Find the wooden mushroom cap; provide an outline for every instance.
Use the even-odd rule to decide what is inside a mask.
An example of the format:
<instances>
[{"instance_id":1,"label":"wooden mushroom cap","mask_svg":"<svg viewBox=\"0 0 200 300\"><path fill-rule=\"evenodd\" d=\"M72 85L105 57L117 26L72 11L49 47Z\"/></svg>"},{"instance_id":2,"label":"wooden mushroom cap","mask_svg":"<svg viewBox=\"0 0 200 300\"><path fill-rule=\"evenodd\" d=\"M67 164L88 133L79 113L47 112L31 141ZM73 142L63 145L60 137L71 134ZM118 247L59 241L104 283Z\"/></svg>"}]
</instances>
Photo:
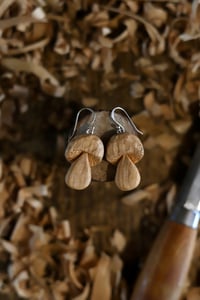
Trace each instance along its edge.
<instances>
[{"instance_id":1,"label":"wooden mushroom cap","mask_svg":"<svg viewBox=\"0 0 200 300\"><path fill-rule=\"evenodd\" d=\"M119 134L112 136L108 143L107 148L106 157L107 161L113 164L117 163L122 156L126 155L130 158L133 163L137 163L143 157L144 153L144 149L142 144L140 140L136 135L128 133L121 133L123 134Z\"/></svg>"},{"instance_id":2,"label":"wooden mushroom cap","mask_svg":"<svg viewBox=\"0 0 200 300\"><path fill-rule=\"evenodd\" d=\"M77 136L70 141L66 149L65 154L66 159L70 162L74 161L77 158L83 153L87 153L88 155L90 166L94 166L101 162L102 159L104 154L104 147L103 143L99 137L95 135L86 134L84 135Z\"/></svg>"}]
</instances>

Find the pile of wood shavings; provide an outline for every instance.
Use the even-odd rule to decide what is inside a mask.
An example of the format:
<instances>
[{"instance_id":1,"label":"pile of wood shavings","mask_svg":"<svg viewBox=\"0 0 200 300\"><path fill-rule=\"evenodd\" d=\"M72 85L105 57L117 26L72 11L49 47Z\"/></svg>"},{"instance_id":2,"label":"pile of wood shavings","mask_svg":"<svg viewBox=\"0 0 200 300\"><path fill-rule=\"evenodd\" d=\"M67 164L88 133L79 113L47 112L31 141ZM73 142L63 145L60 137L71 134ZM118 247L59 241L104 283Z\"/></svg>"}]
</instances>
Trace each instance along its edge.
<instances>
[{"instance_id":1,"label":"pile of wood shavings","mask_svg":"<svg viewBox=\"0 0 200 300\"><path fill-rule=\"evenodd\" d=\"M130 91L129 96L136 98L145 96L149 90L155 92L155 97L164 103L160 106L153 105L154 115L167 114L168 108L164 106L165 99L170 97L171 91L174 87L173 96L177 103L179 110L188 108L188 95L190 102L196 100L196 91L198 87L199 58L198 51L199 6L198 1L183 1L179 2L173 1L157 5L152 2L128 1L109 1L105 7L102 2L80 1L71 1L66 4L62 1L13 1L3 1L0 7L0 15L2 19L0 24L1 34L0 52L2 65L16 74L33 74L38 78L42 91L55 97L70 96L75 86L79 86L76 96L82 99L84 105L95 106L99 102L95 97L93 88L100 88L104 92L112 92L119 84L119 79L123 82L130 84ZM91 85L91 77L98 72L98 83L92 82L96 86ZM131 65L126 60L129 54L133 55ZM120 56L124 56L124 66L120 62ZM163 72L168 76L157 79ZM145 105L150 106L150 100L146 99ZM3 75L13 77L13 73ZM179 77L178 70L183 70ZM23 75L25 83L27 78ZM174 68L178 68L176 73Z\"/></svg>"},{"instance_id":2,"label":"pile of wood shavings","mask_svg":"<svg viewBox=\"0 0 200 300\"><path fill-rule=\"evenodd\" d=\"M98 109L109 109L119 105L126 108L133 116L133 120L144 133L143 139L145 151L145 156L139 167L142 175L142 183L138 190L128 195L119 196L123 205L136 211L137 204L141 203L146 221L146 230L139 238L148 241L151 227L147 221L151 218L158 225L161 218L171 211L177 188L177 180L180 185L183 172L176 171L175 178L171 176L171 169L181 165L186 170L199 135L196 124L199 110L199 68L200 64L199 45L200 10L199 1L128 1L82 1L42 0L34 1L2 0L0 4L0 54L1 58L0 103L1 180L0 185L0 234L1 238L0 251L1 270L0 277L0 289L28 299L67 299L127 299L127 292L121 274L123 263L119 255L130 236L124 237L117 228L110 242L116 250L108 255L102 251L97 257L90 230L81 223L84 239L78 239L71 233L69 220L61 218L61 213L52 205L51 187L57 183L42 173L43 166L37 167L38 161L26 159L14 160L17 153L24 157L27 152L55 164L54 156L63 164L66 133L71 126L72 117L80 106L88 106ZM185 300L196 300L199 296L199 240L198 240L189 279L186 287ZM119 217L112 214L105 195L106 210L110 212L113 220ZM111 279L102 283L106 285L101 287L101 280L101 269L104 277ZM139 216L136 212L133 223L139 223ZM108 183L110 198L113 189ZM142 229L138 226L133 230L138 233ZM97 291L105 291L106 295L100 295ZM163 196L162 206L160 210L159 202ZM140 256L139 265L143 262L144 257ZM130 232L134 224L129 224ZM137 242L133 247L137 249Z\"/></svg>"},{"instance_id":3,"label":"pile of wood shavings","mask_svg":"<svg viewBox=\"0 0 200 300\"><path fill-rule=\"evenodd\" d=\"M80 239L74 239L71 233L69 220L59 220L58 214L55 207L48 205L48 199L50 198L52 181L50 177L46 178L43 184L39 183L36 175L38 166L36 162L28 158L23 158L17 163L15 162L9 166L4 165L1 161L0 202L1 209L0 212L0 263L1 267L0 282L1 291L9 293L13 291L20 297L28 299L53 299L57 300L68 299L81 300L88 299L89 295L91 299L111 299L112 289L116 295L126 294L126 289L122 285L121 274L123 263L118 253L124 249L126 242L125 238L119 231L115 231L111 240L111 244L116 251L113 251L113 255L109 255L102 252L100 256L97 255L89 230L85 230L84 236Z\"/></svg>"}]
</instances>

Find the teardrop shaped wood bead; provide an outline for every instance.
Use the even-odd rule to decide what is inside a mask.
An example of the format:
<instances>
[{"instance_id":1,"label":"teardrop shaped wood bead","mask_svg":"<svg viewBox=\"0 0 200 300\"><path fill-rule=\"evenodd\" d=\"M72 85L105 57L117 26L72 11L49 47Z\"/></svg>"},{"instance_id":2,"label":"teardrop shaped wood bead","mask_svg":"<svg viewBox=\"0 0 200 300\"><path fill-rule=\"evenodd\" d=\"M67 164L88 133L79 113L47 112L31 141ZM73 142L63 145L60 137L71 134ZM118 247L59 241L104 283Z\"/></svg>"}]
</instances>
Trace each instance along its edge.
<instances>
[{"instance_id":1,"label":"teardrop shaped wood bead","mask_svg":"<svg viewBox=\"0 0 200 300\"><path fill-rule=\"evenodd\" d=\"M66 183L70 188L78 190L82 190L88 187L91 182L91 177L92 179L91 173L91 169L89 161L88 154L86 153L84 153L76 159L71 165L66 175L65 180Z\"/></svg>"},{"instance_id":2,"label":"teardrop shaped wood bead","mask_svg":"<svg viewBox=\"0 0 200 300\"><path fill-rule=\"evenodd\" d=\"M124 155L120 160L118 163L115 178L115 182L118 188L123 191L129 191L136 188L139 184L141 179L140 174L137 168L130 158L126 155Z\"/></svg>"}]
</instances>

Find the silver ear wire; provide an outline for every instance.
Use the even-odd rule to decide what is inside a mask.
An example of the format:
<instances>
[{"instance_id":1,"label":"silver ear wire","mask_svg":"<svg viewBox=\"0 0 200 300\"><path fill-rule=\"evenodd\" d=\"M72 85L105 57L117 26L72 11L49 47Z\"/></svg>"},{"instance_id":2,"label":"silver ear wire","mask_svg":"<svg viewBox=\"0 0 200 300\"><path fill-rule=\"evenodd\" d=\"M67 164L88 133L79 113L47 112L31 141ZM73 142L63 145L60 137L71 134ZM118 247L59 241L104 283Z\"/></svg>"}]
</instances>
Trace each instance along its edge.
<instances>
[{"instance_id":1,"label":"silver ear wire","mask_svg":"<svg viewBox=\"0 0 200 300\"><path fill-rule=\"evenodd\" d=\"M130 117L126 110L121 107L115 107L111 112L110 116L115 125L116 129L117 129L117 133L124 133L126 131L123 125L118 122L115 117L115 114L116 110L119 110L123 112L126 116L131 125L136 132L142 135L143 135L143 132L138 129Z\"/></svg>"},{"instance_id":2,"label":"silver ear wire","mask_svg":"<svg viewBox=\"0 0 200 300\"><path fill-rule=\"evenodd\" d=\"M89 110L92 115L92 119L89 124L88 122L85 126L86 126L85 130L84 130L86 134L93 134L94 130L94 125L96 118L96 113L90 108L83 108L79 110L76 116L76 117L72 133L68 140L69 142L72 139L75 134L76 130L77 130L77 126L80 115L84 110Z\"/></svg>"}]
</instances>

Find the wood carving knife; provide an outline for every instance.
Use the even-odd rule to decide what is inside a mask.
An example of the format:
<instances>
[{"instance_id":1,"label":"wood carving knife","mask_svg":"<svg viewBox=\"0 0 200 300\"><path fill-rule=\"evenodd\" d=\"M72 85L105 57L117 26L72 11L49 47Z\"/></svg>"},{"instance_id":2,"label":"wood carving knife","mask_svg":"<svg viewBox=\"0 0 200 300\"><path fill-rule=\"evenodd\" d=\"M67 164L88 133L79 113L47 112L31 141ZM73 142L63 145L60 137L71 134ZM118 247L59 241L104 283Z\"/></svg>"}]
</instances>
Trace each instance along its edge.
<instances>
[{"instance_id":1,"label":"wood carving knife","mask_svg":"<svg viewBox=\"0 0 200 300\"><path fill-rule=\"evenodd\" d=\"M176 200L176 204L169 219L164 225L157 237L134 288L131 300L179 300L182 293L190 265L194 250L200 216L199 212L200 210L200 142L196 150L195 154L180 191Z\"/></svg>"}]
</instances>

